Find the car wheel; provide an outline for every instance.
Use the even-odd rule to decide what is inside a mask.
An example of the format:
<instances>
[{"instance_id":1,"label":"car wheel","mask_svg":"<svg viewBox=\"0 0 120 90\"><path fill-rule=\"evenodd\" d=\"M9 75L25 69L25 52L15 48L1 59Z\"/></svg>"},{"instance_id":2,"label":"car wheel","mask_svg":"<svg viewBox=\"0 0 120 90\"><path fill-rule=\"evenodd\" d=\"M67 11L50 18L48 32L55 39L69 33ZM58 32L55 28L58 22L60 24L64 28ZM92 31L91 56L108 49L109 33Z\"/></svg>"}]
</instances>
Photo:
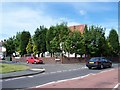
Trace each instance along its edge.
<instances>
[{"instance_id":1,"label":"car wheel","mask_svg":"<svg viewBox=\"0 0 120 90\"><path fill-rule=\"evenodd\" d=\"M93 67L88 67L90 69Z\"/></svg>"},{"instance_id":2,"label":"car wheel","mask_svg":"<svg viewBox=\"0 0 120 90\"><path fill-rule=\"evenodd\" d=\"M112 64L110 64L109 67L110 69L112 66Z\"/></svg>"},{"instance_id":3,"label":"car wheel","mask_svg":"<svg viewBox=\"0 0 120 90\"><path fill-rule=\"evenodd\" d=\"M100 65L100 69L103 69L105 67L102 65Z\"/></svg>"},{"instance_id":4,"label":"car wheel","mask_svg":"<svg viewBox=\"0 0 120 90\"><path fill-rule=\"evenodd\" d=\"M37 62L34 62L34 64L37 64Z\"/></svg>"},{"instance_id":5,"label":"car wheel","mask_svg":"<svg viewBox=\"0 0 120 90\"><path fill-rule=\"evenodd\" d=\"M27 60L27 65L29 63Z\"/></svg>"}]
</instances>

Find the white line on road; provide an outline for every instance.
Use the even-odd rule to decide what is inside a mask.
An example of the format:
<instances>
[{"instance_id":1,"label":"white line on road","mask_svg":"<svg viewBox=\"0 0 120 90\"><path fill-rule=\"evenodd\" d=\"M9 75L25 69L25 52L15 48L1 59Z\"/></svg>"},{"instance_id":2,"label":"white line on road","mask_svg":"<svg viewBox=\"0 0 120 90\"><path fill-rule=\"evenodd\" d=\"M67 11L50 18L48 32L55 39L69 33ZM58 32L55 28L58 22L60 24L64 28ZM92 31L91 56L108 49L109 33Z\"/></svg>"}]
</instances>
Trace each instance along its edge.
<instances>
[{"instance_id":1,"label":"white line on road","mask_svg":"<svg viewBox=\"0 0 120 90\"><path fill-rule=\"evenodd\" d=\"M56 72L49 72L52 74L58 73Z\"/></svg>"},{"instance_id":2,"label":"white line on road","mask_svg":"<svg viewBox=\"0 0 120 90\"><path fill-rule=\"evenodd\" d=\"M14 78L3 80L5 81L9 81L18 79L25 78L27 77L17 77L19 78Z\"/></svg>"},{"instance_id":3,"label":"white line on road","mask_svg":"<svg viewBox=\"0 0 120 90\"><path fill-rule=\"evenodd\" d=\"M61 71L57 71L57 73L63 72Z\"/></svg>"},{"instance_id":4,"label":"white line on road","mask_svg":"<svg viewBox=\"0 0 120 90\"><path fill-rule=\"evenodd\" d=\"M72 69L72 71L76 71L78 69Z\"/></svg>"},{"instance_id":5,"label":"white line on road","mask_svg":"<svg viewBox=\"0 0 120 90\"><path fill-rule=\"evenodd\" d=\"M55 83L54 81L52 82L51 82L41 85L33 87L31 88L37 88L47 85Z\"/></svg>"},{"instance_id":6,"label":"white line on road","mask_svg":"<svg viewBox=\"0 0 120 90\"><path fill-rule=\"evenodd\" d=\"M109 70L101 71L100 73L108 72L109 71L115 70L116 69L111 69ZM99 73L98 73L98 74L99 74Z\"/></svg>"},{"instance_id":7,"label":"white line on road","mask_svg":"<svg viewBox=\"0 0 120 90\"><path fill-rule=\"evenodd\" d=\"M116 87L117 89L120 84L119 82L116 86L115 84L115 87L111 90L116 90Z\"/></svg>"},{"instance_id":8,"label":"white line on road","mask_svg":"<svg viewBox=\"0 0 120 90\"><path fill-rule=\"evenodd\" d=\"M72 71L72 69L71 69L67 71Z\"/></svg>"},{"instance_id":9,"label":"white line on road","mask_svg":"<svg viewBox=\"0 0 120 90\"><path fill-rule=\"evenodd\" d=\"M62 72L67 72L67 70L63 70Z\"/></svg>"},{"instance_id":10,"label":"white line on road","mask_svg":"<svg viewBox=\"0 0 120 90\"><path fill-rule=\"evenodd\" d=\"M26 76L31 78L35 76Z\"/></svg>"}]
</instances>

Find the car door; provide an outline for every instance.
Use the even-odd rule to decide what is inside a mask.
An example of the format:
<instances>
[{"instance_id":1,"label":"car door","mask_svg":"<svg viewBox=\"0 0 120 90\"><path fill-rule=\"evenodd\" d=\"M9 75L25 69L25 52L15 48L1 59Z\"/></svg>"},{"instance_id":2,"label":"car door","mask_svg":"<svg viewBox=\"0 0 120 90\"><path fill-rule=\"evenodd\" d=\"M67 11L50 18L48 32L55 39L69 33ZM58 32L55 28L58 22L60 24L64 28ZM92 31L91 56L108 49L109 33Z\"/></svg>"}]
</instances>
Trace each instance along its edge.
<instances>
[{"instance_id":1,"label":"car door","mask_svg":"<svg viewBox=\"0 0 120 90\"><path fill-rule=\"evenodd\" d=\"M107 66L110 66L110 60L107 60L106 58L107 64Z\"/></svg>"},{"instance_id":2,"label":"car door","mask_svg":"<svg viewBox=\"0 0 120 90\"><path fill-rule=\"evenodd\" d=\"M30 60L31 60L31 63L34 63L34 58L32 56Z\"/></svg>"},{"instance_id":3,"label":"car door","mask_svg":"<svg viewBox=\"0 0 120 90\"><path fill-rule=\"evenodd\" d=\"M104 59L105 63L105 66L108 66L109 64L110 63L106 60L108 59Z\"/></svg>"}]
</instances>

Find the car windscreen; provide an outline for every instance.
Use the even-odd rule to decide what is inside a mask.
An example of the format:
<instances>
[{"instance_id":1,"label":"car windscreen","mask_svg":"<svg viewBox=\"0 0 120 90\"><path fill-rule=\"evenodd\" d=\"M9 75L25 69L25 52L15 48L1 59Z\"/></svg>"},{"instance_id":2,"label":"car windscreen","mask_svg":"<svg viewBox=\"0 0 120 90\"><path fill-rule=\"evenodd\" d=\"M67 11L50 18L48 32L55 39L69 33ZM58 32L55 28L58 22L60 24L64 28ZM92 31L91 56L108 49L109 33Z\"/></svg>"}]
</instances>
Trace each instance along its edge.
<instances>
[{"instance_id":1,"label":"car windscreen","mask_svg":"<svg viewBox=\"0 0 120 90\"><path fill-rule=\"evenodd\" d=\"M93 62L94 62L99 60L99 58L92 58L88 61Z\"/></svg>"}]
</instances>

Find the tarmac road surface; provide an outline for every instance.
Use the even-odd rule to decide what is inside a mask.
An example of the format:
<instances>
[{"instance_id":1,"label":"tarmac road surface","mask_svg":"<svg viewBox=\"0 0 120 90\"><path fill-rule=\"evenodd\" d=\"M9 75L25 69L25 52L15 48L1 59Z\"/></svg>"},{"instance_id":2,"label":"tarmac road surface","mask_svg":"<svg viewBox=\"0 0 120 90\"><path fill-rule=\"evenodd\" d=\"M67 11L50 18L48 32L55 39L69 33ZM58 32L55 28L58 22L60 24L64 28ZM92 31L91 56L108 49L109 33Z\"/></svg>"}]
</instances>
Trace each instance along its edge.
<instances>
[{"instance_id":1,"label":"tarmac road surface","mask_svg":"<svg viewBox=\"0 0 120 90\"><path fill-rule=\"evenodd\" d=\"M118 78L118 69L112 69L104 71L94 74L90 74L83 76L75 78L64 80L53 82L46 84L34 87L35 88L117 88L116 85L119 85Z\"/></svg>"},{"instance_id":2,"label":"tarmac road surface","mask_svg":"<svg viewBox=\"0 0 120 90\"><path fill-rule=\"evenodd\" d=\"M46 70L46 72L43 72L45 73L30 76L26 76L17 78L14 78L2 80L0 82L2 82L2 86L3 90L5 89L3 88L12 88L12 90L16 89L17 88L22 88L26 89L38 86L39 87L41 85L43 85L47 83L54 82L62 80L70 79L73 78L80 77L84 76L83 77L90 74L92 75L91 77L91 81L93 77L94 78L92 74L96 74L101 72L110 70L118 68L118 64L113 64L113 68L108 68L100 70L95 69L91 70L90 70L83 65L81 65L77 64L74 68L74 65L69 65L73 67L71 68L67 68L68 66L66 64L66 66L62 64L60 67L60 65L56 66L58 65L53 66L55 65L48 65L44 66L45 68L45 69L49 68L48 71ZM111 74L112 76L116 75L116 77L118 77L117 75L119 74L115 73L113 75ZM106 71L106 74L105 74L107 78L109 75L109 73L108 75ZM59 66L59 69L52 69L54 68L58 68ZM118 78L114 79L117 80L117 79ZM65 68L62 67L64 66ZM67 69L65 69L66 67ZM115 83L116 85L116 82Z\"/></svg>"}]
</instances>

